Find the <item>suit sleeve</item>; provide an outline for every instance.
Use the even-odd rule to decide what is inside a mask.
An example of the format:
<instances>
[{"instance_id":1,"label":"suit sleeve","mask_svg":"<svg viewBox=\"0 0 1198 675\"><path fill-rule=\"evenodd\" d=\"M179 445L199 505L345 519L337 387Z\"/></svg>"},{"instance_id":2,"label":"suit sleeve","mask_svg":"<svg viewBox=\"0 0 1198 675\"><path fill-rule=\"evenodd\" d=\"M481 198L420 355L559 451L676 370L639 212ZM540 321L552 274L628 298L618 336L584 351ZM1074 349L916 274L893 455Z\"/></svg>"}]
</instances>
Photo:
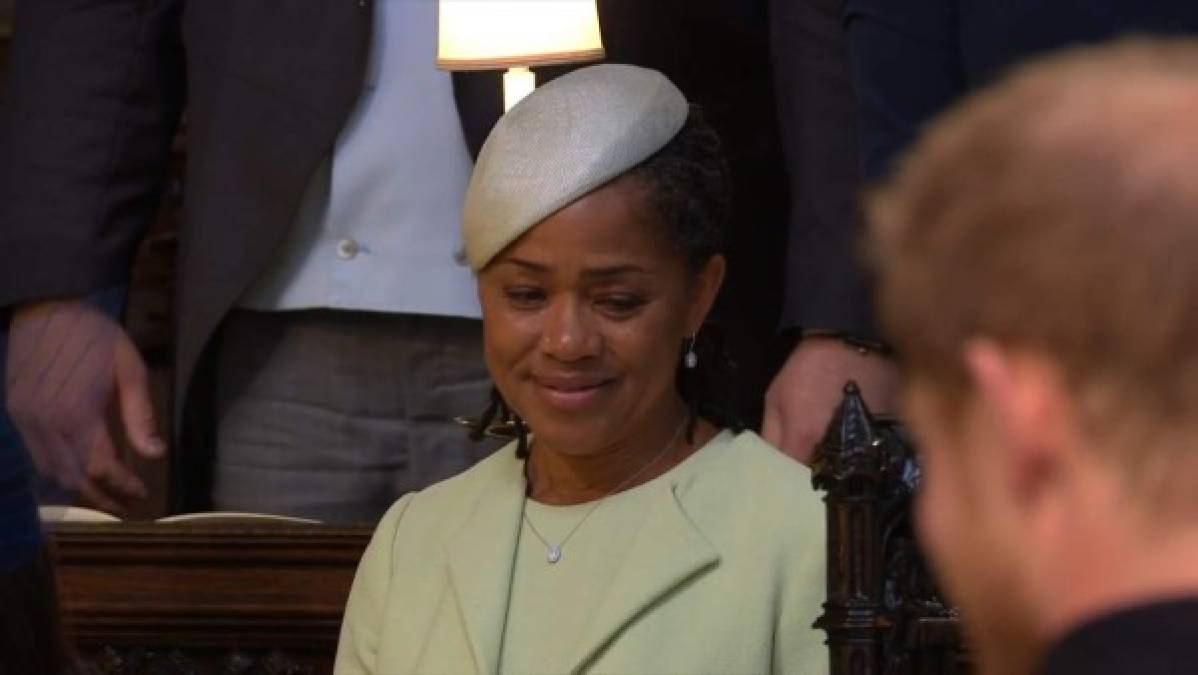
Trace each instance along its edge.
<instances>
[{"instance_id":1,"label":"suit sleeve","mask_svg":"<svg viewBox=\"0 0 1198 675\"><path fill-rule=\"evenodd\" d=\"M924 125L965 91L965 80L958 38L957 0L913 0L901 3L890 0L848 0L846 10L853 83L858 99L857 113L860 136L860 157L865 180L872 181L884 176L898 157L917 136Z\"/></svg>"},{"instance_id":2,"label":"suit sleeve","mask_svg":"<svg viewBox=\"0 0 1198 675\"><path fill-rule=\"evenodd\" d=\"M155 214L186 86L181 43L181 0L28 0L17 4L6 101L0 119L0 306L46 297L76 295L125 283L136 247Z\"/></svg>"},{"instance_id":3,"label":"suit sleeve","mask_svg":"<svg viewBox=\"0 0 1198 675\"><path fill-rule=\"evenodd\" d=\"M415 493L409 493L392 505L377 527L358 567L348 599L340 635L334 670L337 675L354 675L375 673L385 607L392 579L394 552L398 544L399 528L403 516Z\"/></svg>"},{"instance_id":4,"label":"suit sleeve","mask_svg":"<svg viewBox=\"0 0 1198 675\"><path fill-rule=\"evenodd\" d=\"M781 327L842 331L867 338L875 338L869 278L862 263L860 251L861 224L859 202L860 180L854 97L851 83L847 42L842 23L843 0L774 0L771 13L771 37L780 121L791 199L785 291Z\"/></svg>"}]
</instances>

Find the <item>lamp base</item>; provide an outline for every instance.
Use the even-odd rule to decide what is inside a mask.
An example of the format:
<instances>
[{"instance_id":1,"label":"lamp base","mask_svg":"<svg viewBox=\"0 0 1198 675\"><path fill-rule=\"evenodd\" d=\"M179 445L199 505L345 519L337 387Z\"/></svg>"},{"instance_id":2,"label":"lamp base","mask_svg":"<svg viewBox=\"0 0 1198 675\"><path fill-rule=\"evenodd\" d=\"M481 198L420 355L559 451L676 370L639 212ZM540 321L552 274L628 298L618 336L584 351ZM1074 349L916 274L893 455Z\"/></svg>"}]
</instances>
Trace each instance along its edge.
<instances>
[{"instance_id":1,"label":"lamp base","mask_svg":"<svg viewBox=\"0 0 1198 675\"><path fill-rule=\"evenodd\" d=\"M514 67L507 70L503 76L505 112L510 110L526 96L536 88L536 75L526 67Z\"/></svg>"}]
</instances>

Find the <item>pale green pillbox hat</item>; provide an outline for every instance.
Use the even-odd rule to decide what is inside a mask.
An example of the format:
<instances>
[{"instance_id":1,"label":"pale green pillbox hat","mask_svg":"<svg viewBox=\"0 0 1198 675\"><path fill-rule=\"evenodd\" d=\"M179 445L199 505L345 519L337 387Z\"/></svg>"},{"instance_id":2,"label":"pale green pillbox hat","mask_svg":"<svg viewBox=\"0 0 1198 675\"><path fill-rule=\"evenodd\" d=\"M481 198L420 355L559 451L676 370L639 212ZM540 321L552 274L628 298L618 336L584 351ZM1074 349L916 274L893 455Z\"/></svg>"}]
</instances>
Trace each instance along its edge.
<instances>
[{"instance_id":1,"label":"pale green pillbox hat","mask_svg":"<svg viewBox=\"0 0 1198 675\"><path fill-rule=\"evenodd\" d=\"M483 269L496 255L540 221L648 159L677 135L687 120L690 108L682 92L660 72L630 65L602 64L573 71L538 88L501 118L482 147L465 197L462 222L465 259L475 271Z\"/></svg>"}]
</instances>

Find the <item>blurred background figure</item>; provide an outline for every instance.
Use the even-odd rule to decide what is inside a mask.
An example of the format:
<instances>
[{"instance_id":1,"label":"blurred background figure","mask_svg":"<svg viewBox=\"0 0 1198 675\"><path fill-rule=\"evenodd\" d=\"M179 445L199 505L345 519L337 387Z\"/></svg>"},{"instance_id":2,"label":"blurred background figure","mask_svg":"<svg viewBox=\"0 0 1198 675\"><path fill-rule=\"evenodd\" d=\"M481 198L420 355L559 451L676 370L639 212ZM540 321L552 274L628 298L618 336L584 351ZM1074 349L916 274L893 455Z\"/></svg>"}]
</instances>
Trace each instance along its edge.
<instances>
[{"instance_id":1,"label":"blurred background figure","mask_svg":"<svg viewBox=\"0 0 1198 675\"><path fill-rule=\"evenodd\" d=\"M0 385L0 608L0 675L22 675L26 673L71 673L61 623L52 565L42 535L38 516L34 473L28 455L24 452L18 431L5 412L5 389ZM11 0L0 0L0 63L4 62L6 39L11 23L13 9ZM0 307L0 384L6 381L7 330L10 311ZM0 110L3 106L4 79L0 68Z\"/></svg>"},{"instance_id":2,"label":"blurred background figure","mask_svg":"<svg viewBox=\"0 0 1198 675\"><path fill-rule=\"evenodd\" d=\"M163 455L167 445L155 427L144 361L112 312L97 310L76 298L127 283L133 252L154 215L166 175L170 145L186 101L189 127L184 216L178 252L174 408L181 451L175 457L175 508L261 511L336 520L373 520L396 495L469 466L486 448L444 444L457 431L444 421L487 400L469 273L453 264L460 196L471 164L449 76L434 69L435 18L432 2L216 4L192 5L165 1L85 6L33 1L18 6L4 134L1 304L15 304L11 329L9 408L39 467L102 509L119 512L146 492L121 456L126 447L150 457Z\"/></svg>"},{"instance_id":3,"label":"blurred background figure","mask_svg":"<svg viewBox=\"0 0 1198 675\"><path fill-rule=\"evenodd\" d=\"M4 559L0 566L0 599L4 608L0 613L0 648L5 657L0 663L0 675L25 675L31 673L44 673L48 675L77 672L69 647L63 633L51 559L49 554L40 546L33 551L24 551L20 557ZM14 553L9 542L0 542L0 553L7 556ZM0 537L12 536L12 531L0 533ZM35 530L38 526L35 518L30 524Z\"/></svg>"},{"instance_id":4,"label":"blurred background figure","mask_svg":"<svg viewBox=\"0 0 1198 675\"><path fill-rule=\"evenodd\" d=\"M37 511L33 475L28 457L22 450L17 430L4 416L0 416L0 608L0 655L0 675L23 675L27 673L57 674L67 672L68 658L61 627L52 565L42 537ZM5 333L0 330L0 350L6 347ZM0 327L7 322L6 312L0 309ZM5 373L0 359L0 377ZM0 390L0 410L4 397Z\"/></svg>"},{"instance_id":5,"label":"blurred background figure","mask_svg":"<svg viewBox=\"0 0 1198 675\"><path fill-rule=\"evenodd\" d=\"M1026 57L1072 44L1102 41L1123 33L1184 34L1198 30L1198 13L1190 3L1124 1L1100 3L991 3L962 0L926 0L909 4L882 0L776 0L771 3L772 42L782 131L790 183L791 204L786 286L781 325L794 347L767 392L764 436L798 459L808 458L847 379L856 379L873 411L894 413L897 376L888 348L874 324L869 275L861 263L859 197L863 185L884 175L892 160L913 140L926 120L963 95Z\"/></svg>"},{"instance_id":6,"label":"blurred background figure","mask_svg":"<svg viewBox=\"0 0 1198 675\"><path fill-rule=\"evenodd\" d=\"M851 54L852 84L857 96L862 170L867 182L883 176L897 157L917 136L924 125L937 113L972 90L989 83L1004 70L1028 58L1063 47L1101 42L1129 33L1153 35L1191 35L1198 32L1198 5L1166 0L1115 0L1065 3L1024 0L997 3L974 0L923 0L901 4L880 0L845 0L845 19Z\"/></svg>"},{"instance_id":7,"label":"blurred background figure","mask_svg":"<svg viewBox=\"0 0 1198 675\"><path fill-rule=\"evenodd\" d=\"M1017 70L994 89L982 92L932 125L871 202L882 314L907 367L905 405L921 445L924 472L917 514L922 538L952 599L960 606L984 674L1189 673L1198 661L1198 336L1198 223L1198 40L1168 42L1133 41L1069 52Z\"/></svg>"}]
</instances>

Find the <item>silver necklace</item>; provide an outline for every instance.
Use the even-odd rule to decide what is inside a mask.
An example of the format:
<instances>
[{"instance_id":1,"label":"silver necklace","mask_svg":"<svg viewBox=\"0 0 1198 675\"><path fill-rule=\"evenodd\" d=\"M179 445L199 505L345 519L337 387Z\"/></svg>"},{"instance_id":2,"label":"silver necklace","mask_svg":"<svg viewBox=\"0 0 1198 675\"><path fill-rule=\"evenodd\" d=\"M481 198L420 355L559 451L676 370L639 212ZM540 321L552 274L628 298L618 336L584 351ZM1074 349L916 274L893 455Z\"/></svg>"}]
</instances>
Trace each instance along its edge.
<instances>
[{"instance_id":1,"label":"silver necklace","mask_svg":"<svg viewBox=\"0 0 1198 675\"><path fill-rule=\"evenodd\" d=\"M685 418L669 442L649 461L611 490L595 501L594 505L589 509L584 514L574 526L558 544L551 544L541 533L528 516L526 508L522 513L524 521L533 533L546 548L547 560L551 565L561 561L564 546L603 502L609 497L618 492L638 478L659 461L674 447L686 425Z\"/></svg>"}]
</instances>

